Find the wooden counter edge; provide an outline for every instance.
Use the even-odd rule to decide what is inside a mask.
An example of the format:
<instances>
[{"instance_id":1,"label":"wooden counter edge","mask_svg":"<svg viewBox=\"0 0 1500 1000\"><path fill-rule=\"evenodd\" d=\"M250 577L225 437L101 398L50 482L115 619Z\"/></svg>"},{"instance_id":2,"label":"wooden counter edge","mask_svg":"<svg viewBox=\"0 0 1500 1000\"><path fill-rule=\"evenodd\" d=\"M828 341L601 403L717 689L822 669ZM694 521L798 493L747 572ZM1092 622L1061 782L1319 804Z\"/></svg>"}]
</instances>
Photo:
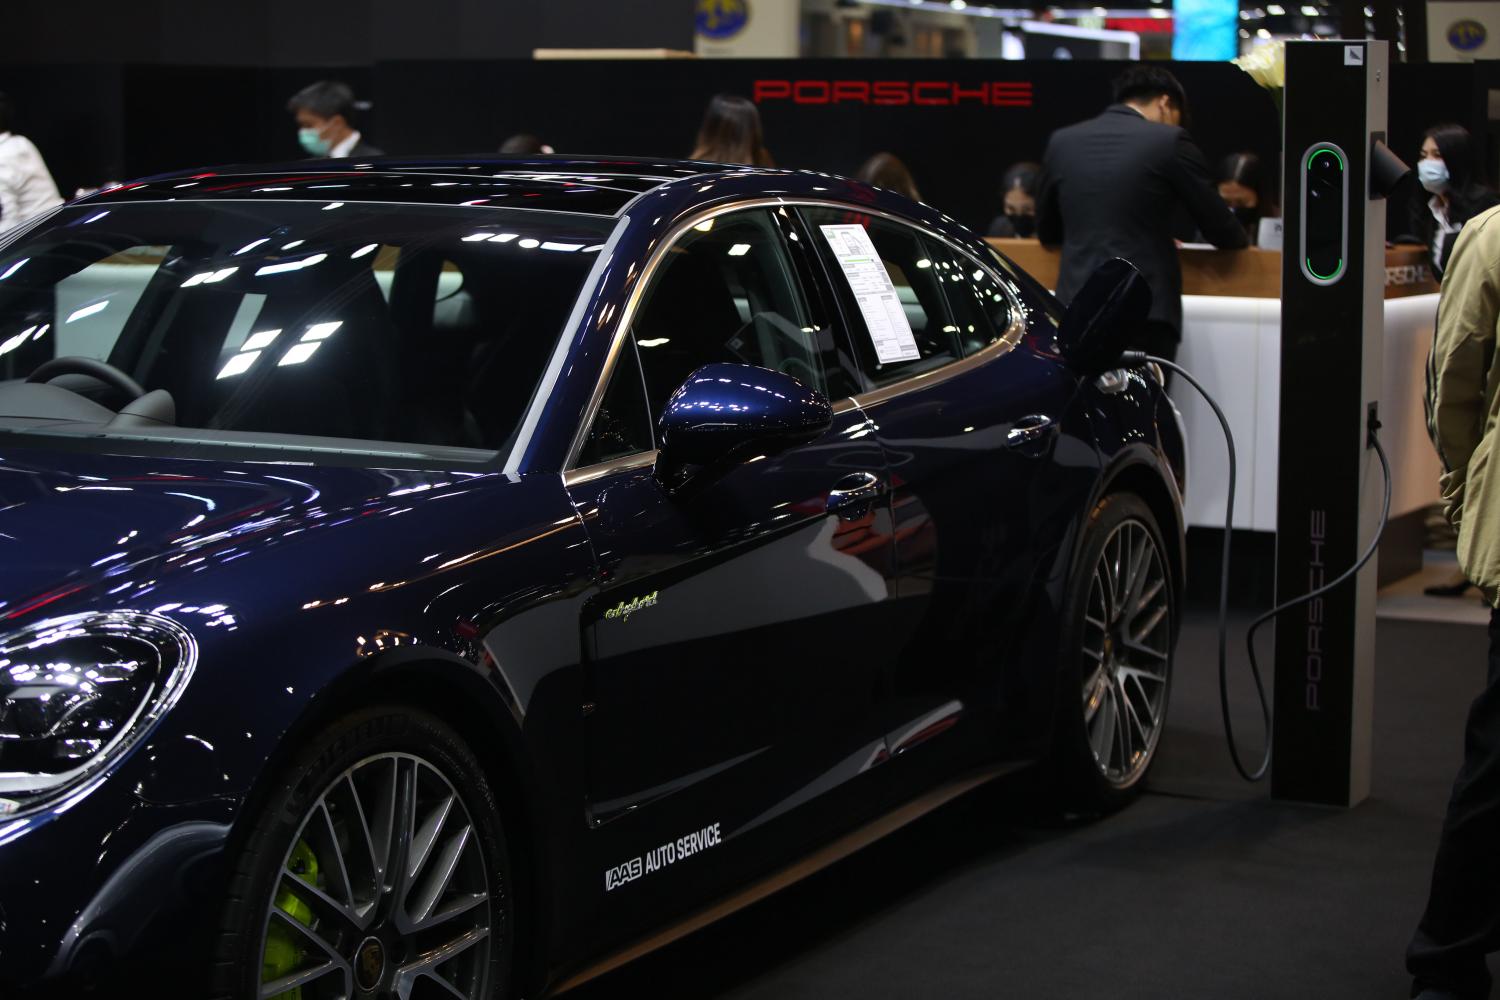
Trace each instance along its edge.
<instances>
[{"instance_id":1,"label":"wooden counter edge","mask_svg":"<svg viewBox=\"0 0 1500 1000\"><path fill-rule=\"evenodd\" d=\"M1190 295L1280 298L1282 257L1279 251L1250 248L1244 250L1184 249L1179 252L1183 274L1183 294ZM1386 299L1438 292L1439 288L1431 273L1426 249L1420 246L1398 245L1386 249ZM1060 253L1033 240L990 237L987 242L1047 287L1056 288Z\"/></svg>"}]
</instances>

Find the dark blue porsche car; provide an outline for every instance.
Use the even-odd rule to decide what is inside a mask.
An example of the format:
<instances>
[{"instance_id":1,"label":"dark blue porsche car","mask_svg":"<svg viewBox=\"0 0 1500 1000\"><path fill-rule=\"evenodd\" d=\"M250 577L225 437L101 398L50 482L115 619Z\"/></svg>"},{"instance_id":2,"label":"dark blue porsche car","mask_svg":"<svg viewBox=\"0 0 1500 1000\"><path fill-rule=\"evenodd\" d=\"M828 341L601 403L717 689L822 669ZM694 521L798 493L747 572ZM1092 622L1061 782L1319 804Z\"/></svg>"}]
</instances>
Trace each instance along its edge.
<instances>
[{"instance_id":1,"label":"dark blue porsche car","mask_svg":"<svg viewBox=\"0 0 1500 1000\"><path fill-rule=\"evenodd\" d=\"M129 184L74 203L0 242L0 990L40 984L221 998L514 997L561 991L791 882L1007 769L1037 762L1073 807L1103 812L1127 799L1153 761L1167 704L1182 577L1183 440L1157 371L1120 367L1120 345L1140 326L1148 293L1123 261L1106 265L1066 312L1036 283L948 217L894 195L829 175L675 162L552 158L534 161L346 161L193 173Z\"/></svg>"}]
</instances>

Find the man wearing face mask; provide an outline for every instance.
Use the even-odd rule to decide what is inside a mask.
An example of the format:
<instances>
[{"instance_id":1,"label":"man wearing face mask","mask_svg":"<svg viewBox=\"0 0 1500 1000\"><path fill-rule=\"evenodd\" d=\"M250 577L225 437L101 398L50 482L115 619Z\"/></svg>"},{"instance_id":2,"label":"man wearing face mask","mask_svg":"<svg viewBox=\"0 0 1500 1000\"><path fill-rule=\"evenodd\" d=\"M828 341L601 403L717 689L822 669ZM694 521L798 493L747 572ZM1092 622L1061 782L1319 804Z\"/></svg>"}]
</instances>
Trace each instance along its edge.
<instances>
[{"instance_id":1,"label":"man wearing face mask","mask_svg":"<svg viewBox=\"0 0 1500 1000\"><path fill-rule=\"evenodd\" d=\"M1049 139L1037 203L1038 233L1043 244L1062 246L1057 295L1067 304L1101 263L1116 256L1129 260L1143 273L1153 294L1150 318L1140 342L1130 346L1171 359L1176 355L1181 333L1181 270L1171 226L1178 206L1184 207L1208 242L1223 248L1245 248L1247 235L1213 186L1205 159L1181 126L1188 115L1186 94L1174 75L1160 67L1139 64L1125 71L1115 82L1114 103L1093 119L1058 130Z\"/></svg>"},{"instance_id":2,"label":"man wearing face mask","mask_svg":"<svg viewBox=\"0 0 1500 1000\"><path fill-rule=\"evenodd\" d=\"M343 158L352 157L368 158L383 155L382 151L364 140L361 132L352 126L357 112L368 110L369 104L355 100L352 89L341 81L319 81L302 89L288 101L287 110L294 115L298 128L298 141L305 153L313 157Z\"/></svg>"},{"instance_id":3,"label":"man wearing face mask","mask_svg":"<svg viewBox=\"0 0 1500 1000\"><path fill-rule=\"evenodd\" d=\"M1412 205L1412 222L1416 234L1430 249L1434 273L1440 278L1446 269L1449 256L1459 231L1468 220L1500 202L1494 191L1484 185L1479 177L1468 131L1457 124L1440 124L1425 132L1417 167L1418 178L1423 190L1416 193Z\"/></svg>"}]
</instances>

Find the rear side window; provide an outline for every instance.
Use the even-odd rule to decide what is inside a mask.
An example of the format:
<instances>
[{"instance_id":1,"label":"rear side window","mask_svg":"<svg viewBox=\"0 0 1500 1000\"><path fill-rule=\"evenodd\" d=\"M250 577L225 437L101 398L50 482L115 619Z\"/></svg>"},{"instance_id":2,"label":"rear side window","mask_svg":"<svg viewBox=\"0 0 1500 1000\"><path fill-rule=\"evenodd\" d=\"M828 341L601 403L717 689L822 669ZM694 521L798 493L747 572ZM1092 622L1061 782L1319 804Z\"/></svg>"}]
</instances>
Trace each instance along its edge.
<instances>
[{"instance_id":1,"label":"rear side window","mask_svg":"<svg viewBox=\"0 0 1500 1000\"><path fill-rule=\"evenodd\" d=\"M931 249L932 268L937 277L949 309L961 353L966 356L976 353L1010 333L1018 316L1014 299L989 271L980 267L965 254L939 241L929 239L925 241Z\"/></svg>"},{"instance_id":2,"label":"rear side window","mask_svg":"<svg viewBox=\"0 0 1500 1000\"><path fill-rule=\"evenodd\" d=\"M929 240L914 229L892 221L847 210L828 208L812 208L803 210L826 261L830 274L851 306L847 310L857 325L854 338L861 363L876 386L888 384L949 364L964 356L964 346L941 284L950 271L940 265L945 258L936 253ZM898 360L882 360L877 353L871 333L839 263L830 249L829 240L836 230L825 232L823 227L859 225L866 230L898 300L901 317L890 317L899 326L902 318L915 343L917 358Z\"/></svg>"}]
</instances>

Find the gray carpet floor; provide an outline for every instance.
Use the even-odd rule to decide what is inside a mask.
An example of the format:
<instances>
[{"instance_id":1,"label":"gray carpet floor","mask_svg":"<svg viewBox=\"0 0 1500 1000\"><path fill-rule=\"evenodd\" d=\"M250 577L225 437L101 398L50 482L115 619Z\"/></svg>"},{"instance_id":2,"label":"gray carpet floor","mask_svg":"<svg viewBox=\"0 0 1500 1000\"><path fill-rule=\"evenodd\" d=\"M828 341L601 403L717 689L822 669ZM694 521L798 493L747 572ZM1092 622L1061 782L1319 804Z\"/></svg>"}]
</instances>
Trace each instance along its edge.
<instances>
[{"instance_id":1,"label":"gray carpet floor","mask_svg":"<svg viewBox=\"0 0 1500 1000\"><path fill-rule=\"evenodd\" d=\"M1464 712L1484 678L1485 634L1478 626L1382 619L1378 626L1374 788L1372 798L1350 811L1272 804L1263 786L1246 786L1233 775L1219 726L1212 622L1197 617L1184 630L1169 726L1148 793L1120 814L1095 823L1049 824L1018 805L1003 785L955 802L876 845L766 901L569 994L577 1000L651 996L665 998L1029 998L1334 998L1394 1000L1408 996L1402 953L1425 899L1430 862L1448 789L1459 762ZM1260 737L1248 679L1240 675L1234 687L1247 757Z\"/></svg>"}]
</instances>

